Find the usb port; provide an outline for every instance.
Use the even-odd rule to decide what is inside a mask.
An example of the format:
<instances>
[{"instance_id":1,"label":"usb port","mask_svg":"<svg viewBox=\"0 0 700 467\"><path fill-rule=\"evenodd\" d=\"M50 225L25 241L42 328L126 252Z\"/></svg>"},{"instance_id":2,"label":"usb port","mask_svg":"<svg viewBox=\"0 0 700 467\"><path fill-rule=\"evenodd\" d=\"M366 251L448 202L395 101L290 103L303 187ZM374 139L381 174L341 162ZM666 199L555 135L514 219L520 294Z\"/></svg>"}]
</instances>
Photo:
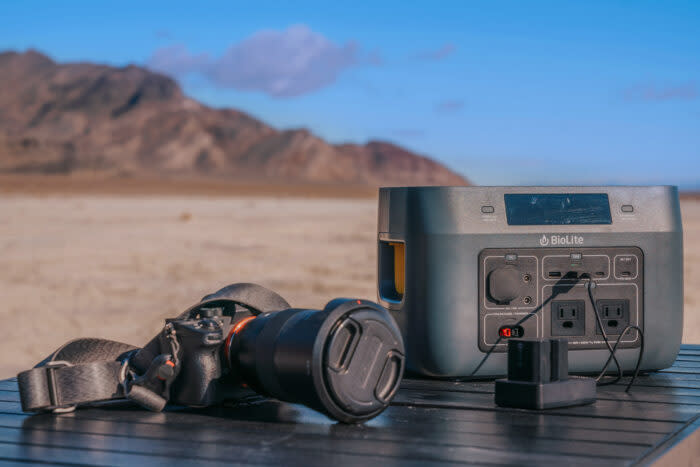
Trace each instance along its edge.
<instances>
[{"instance_id":1,"label":"usb port","mask_svg":"<svg viewBox=\"0 0 700 467\"><path fill-rule=\"evenodd\" d=\"M623 271L619 274L621 274L621 276L625 277L629 277L631 276L631 272L629 271Z\"/></svg>"},{"instance_id":2,"label":"usb port","mask_svg":"<svg viewBox=\"0 0 700 467\"><path fill-rule=\"evenodd\" d=\"M548 276L553 278L557 278L562 276L562 273L559 271L550 271L548 274Z\"/></svg>"}]
</instances>

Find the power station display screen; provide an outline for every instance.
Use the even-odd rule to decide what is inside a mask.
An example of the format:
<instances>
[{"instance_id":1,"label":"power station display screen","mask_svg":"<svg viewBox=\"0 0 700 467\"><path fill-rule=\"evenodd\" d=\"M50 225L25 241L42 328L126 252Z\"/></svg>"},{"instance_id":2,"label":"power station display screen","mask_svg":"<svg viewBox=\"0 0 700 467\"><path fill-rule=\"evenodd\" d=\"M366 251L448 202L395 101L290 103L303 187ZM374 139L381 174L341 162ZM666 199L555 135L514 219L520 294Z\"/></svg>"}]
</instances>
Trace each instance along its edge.
<instances>
[{"instance_id":1,"label":"power station display screen","mask_svg":"<svg viewBox=\"0 0 700 467\"><path fill-rule=\"evenodd\" d=\"M504 194L507 220L509 225L569 225L612 224L608 195L604 193L549 194Z\"/></svg>"}]
</instances>

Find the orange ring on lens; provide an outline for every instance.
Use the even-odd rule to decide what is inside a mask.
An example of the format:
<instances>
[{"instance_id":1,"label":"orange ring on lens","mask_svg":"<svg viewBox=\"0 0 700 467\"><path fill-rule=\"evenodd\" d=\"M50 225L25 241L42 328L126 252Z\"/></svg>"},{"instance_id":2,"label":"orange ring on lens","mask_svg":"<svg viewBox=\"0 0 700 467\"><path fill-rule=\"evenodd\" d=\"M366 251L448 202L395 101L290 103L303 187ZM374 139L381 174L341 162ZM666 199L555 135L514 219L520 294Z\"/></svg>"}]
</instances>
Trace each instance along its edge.
<instances>
[{"instance_id":1,"label":"orange ring on lens","mask_svg":"<svg viewBox=\"0 0 700 467\"><path fill-rule=\"evenodd\" d=\"M225 355L227 359L229 358L232 341L238 331L239 332L247 323L256 318L256 316L250 316L245 318L244 318L235 324L230 331L227 337L225 347Z\"/></svg>"}]
</instances>

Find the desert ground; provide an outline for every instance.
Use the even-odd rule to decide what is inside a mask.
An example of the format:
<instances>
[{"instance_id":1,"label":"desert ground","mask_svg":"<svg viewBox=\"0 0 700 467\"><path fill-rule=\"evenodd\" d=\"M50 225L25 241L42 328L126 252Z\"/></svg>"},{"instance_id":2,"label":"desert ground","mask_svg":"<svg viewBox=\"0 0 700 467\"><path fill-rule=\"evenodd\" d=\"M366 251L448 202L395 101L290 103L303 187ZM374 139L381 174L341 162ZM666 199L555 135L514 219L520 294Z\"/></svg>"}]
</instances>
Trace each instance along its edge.
<instances>
[{"instance_id":1,"label":"desert ground","mask_svg":"<svg viewBox=\"0 0 700 467\"><path fill-rule=\"evenodd\" d=\"M93 192L89 190L58 194L53 191L12 189L3 191L0 185L0 378L9 377L34 364L63 343L77 337L102 337L141 345L161 329L165 317L171 317L214 290L232 282L256 282L276 290L296 307L321 307L329 299L340 295L375 299L375 260L376 198L365 195L332 197L331 191L256 192L246 189L211 197L211 193L147 193ZM700 199L685 199L682 204L685 233L685 314L684 343L700 343L700 223Z\"/></svg>"}]
</instances>

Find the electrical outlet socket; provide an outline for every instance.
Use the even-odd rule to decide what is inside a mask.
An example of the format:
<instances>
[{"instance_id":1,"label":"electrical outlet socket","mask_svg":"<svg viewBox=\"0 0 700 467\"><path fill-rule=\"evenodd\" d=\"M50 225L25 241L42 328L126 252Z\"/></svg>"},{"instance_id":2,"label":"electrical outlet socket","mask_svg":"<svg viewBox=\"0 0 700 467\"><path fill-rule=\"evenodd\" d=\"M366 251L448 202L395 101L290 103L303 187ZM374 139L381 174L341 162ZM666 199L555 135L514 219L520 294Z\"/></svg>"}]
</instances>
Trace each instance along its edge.
<instances>
[{"instance_id":1,"label":"electrical outlet socket","mask_svg":"<svg viewBox=\"0 0 700 467\"><path fill-rule=\"evenodd\" d=\"M585 335L585 300L566 300L564 301L553 301L551 305L551 336L580 336Z\"/></svg>"},{"instance_id":2,"label":"electrical outlet socket","mask_svg":"<svg viewBox=\"0 0 700 467\"><path fill-rule=\"evenodd\" d=\"M625 299L600 299L596 301L596 306L607 335L611 335L615 336L619 335L624 328L630 324L629 300ZM596 323L596 331L598 335L602 334L600 328Z\"/></svg>"}]
</instances>

